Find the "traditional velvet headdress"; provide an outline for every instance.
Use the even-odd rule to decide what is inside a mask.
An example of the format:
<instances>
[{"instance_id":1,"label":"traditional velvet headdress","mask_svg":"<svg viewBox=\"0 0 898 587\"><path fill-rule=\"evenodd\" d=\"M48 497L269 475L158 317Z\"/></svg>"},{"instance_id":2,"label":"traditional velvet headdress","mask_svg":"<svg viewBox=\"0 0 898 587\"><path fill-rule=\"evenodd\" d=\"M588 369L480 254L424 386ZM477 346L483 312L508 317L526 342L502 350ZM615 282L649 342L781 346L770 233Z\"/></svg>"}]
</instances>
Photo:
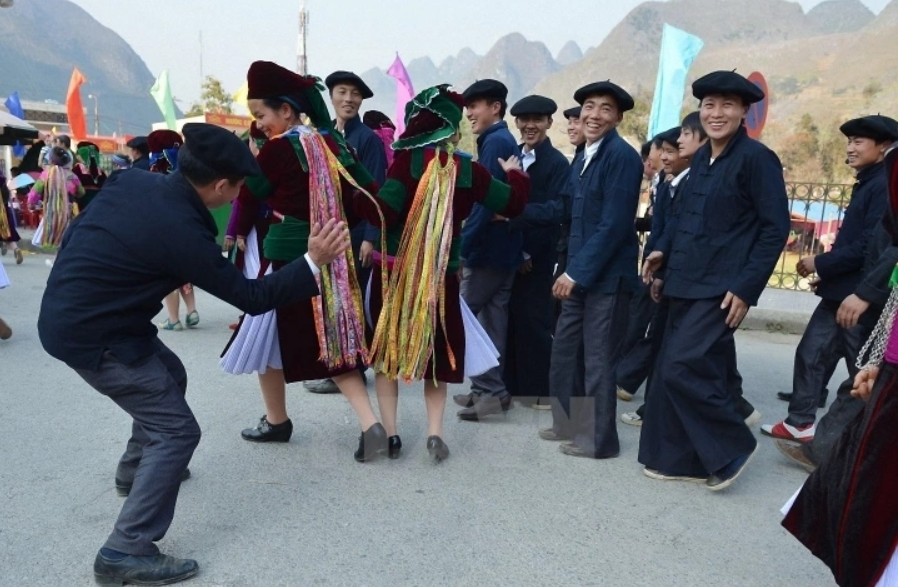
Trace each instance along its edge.
<instances>
[{"instance_id":1,"label":"traditional velvet headdress","mask_svg":"<svg viewBox=\"0 0 898 587\"><path fill-rule=\"evenodd\" d=\"M180 134L174 131L168 130L156 130L148 135L147 140L150 151L150 171L167 174L177 169L177 154L180 147L184 141Z\"/></svg>"},{"instance_id":2,"label":"traditional velvet headdress","mask_svg":"<svg viewBox=\"0 0 898 587\"><path fill-rule=\"evenodd\" d=\"M257 61L251 64L247 74L248 92L247 99L275 99L285 101L301 112L307 114L313 125L320 128L331 126L331 120L330 115L321 93L325 88L320 79L315 76L298 74L272 62L266 61Z\"/></svg>"},{"instance_id":3,"label":"traditional velvet headdress","mask_svg":"<svg viewBox=\"0 0 898 587\"><path fill-rule=\"evenodd\" d=\"M447 139L458 132L462 118L464 103L462 95L449 89L450 85L445 84L425 89L406 105L405 121L406 129L393 146L393 150L410 149L438 143Z\"/></svg>"},{"instance_id":4,"label":"traditional velvet headdress","mask_svg":"<svg viewBox=\"0 0 898 587\"><path fill-rule=\"evenodd\" d=\"M99 190L103 185L107 177L105 172L100 167L100 155L99 148L95 143L87 141L82 141L77 144L77 154L82 164L75 167L73 171L80 181L83 187L87 190Z\"/></svg>"}]
</instances>

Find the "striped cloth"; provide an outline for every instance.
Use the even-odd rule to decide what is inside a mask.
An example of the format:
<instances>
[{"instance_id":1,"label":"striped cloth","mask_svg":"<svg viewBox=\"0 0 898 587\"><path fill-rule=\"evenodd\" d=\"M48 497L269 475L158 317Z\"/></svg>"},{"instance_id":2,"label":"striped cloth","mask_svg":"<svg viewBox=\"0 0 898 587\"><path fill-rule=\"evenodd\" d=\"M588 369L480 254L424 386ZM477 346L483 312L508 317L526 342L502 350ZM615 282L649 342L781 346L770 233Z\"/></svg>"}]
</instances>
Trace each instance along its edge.
<instances>
[{"instance_id":1,"label":"striped cloth","mask_svg":"<svg viewBox=\"0 0 898 587\"><path fill-rule=\"evenodd\" d=\"M234 340L220 361L221 369L227 373L236 375L258 373L263 374L270 368L279 369L283 368L277 332L276 309L258 316L245 315ZM248 278L258 278L261 269L259 249L255 228L254 227L246 239L246 250L244 254L244 275ZM272 270L270 265L264 274L270 274Z\"/></svg>"}]
</instances>

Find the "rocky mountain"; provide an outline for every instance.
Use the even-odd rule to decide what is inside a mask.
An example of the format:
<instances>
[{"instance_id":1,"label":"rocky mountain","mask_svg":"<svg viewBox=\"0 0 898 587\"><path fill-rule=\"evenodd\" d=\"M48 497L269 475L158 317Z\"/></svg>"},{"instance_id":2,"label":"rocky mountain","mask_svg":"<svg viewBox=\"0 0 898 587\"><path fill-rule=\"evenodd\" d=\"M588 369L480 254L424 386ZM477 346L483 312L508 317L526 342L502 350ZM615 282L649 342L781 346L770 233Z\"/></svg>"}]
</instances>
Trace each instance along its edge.
<instances>
[{"instance_id":1,"label":"rocky mountain","mask_svg":"<svg viewBox=\"0 0 898 587\"><path fill-rule=\"evenodd\" d=\"M88 130L93 131L93 108L87 94L96 94L98 98L102 134L110 135L114 132L133 134L148 132L152 122L159 120L161 116L148 91L155 79L144 62L118 34L100 24L80 7L66 0L17 1L11 8L3 9L0 20L0 95L4 97L16 90L22 99L35 101L54 100L64 104L73 67L77 67L89 81L82 86L82 99L88 110Z\"/></svg>"},{"instance_id":2,"label":"rocky mountain","mask_svg":"<svg viewBox=\"0 0 898 587\"><path fill-rule=\"evenodd\" d=\"M556 62L563 67L565 67L577 62L583 57L584 53L576 42L572 40L566 43L555 58Z\"/></svg>"},{"instance_id":3,"label":"rocky mountain","mask_svg":"<svg viewBox=\"0 0 898 587\"><path fill-rule=\"evenodd\" d=\"M807 14L808 23L816 31L822 34L853 32L860 30L875 20L875 15L859 0L828 0L813 7Z\"/></svg>"}]
</instances>

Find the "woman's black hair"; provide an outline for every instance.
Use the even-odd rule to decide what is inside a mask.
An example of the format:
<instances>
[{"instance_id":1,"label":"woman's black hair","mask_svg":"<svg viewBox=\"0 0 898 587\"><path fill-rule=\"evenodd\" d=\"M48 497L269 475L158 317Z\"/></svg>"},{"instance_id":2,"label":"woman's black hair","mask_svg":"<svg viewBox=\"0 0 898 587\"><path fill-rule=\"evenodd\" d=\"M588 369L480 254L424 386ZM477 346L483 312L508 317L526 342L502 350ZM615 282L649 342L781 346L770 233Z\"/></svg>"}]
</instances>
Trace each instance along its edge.
<instances>
[{"instance_id":1,"label":"woman's black hair","mask_svg":"<svg viewBox=\"0 0 898 587\"><path fill-rule=\"evenodd\" d=\"M643 161L647 160L650 154L652 143L652 141L648 141L643 143L641 147L640 152Z\"/></svg>"},{"instance_id":2,"label":"woman's black hair","mask_svg":"<svg viewBox=\"0 0 898 587\"><path fill-rule=\"evenodd\" d=\"M307 101L305 97L301 95L292 95L276 98L267 98L262 100L263 104L269 108L276 110L280 109L282 105L287 104L298 118L302 113L307 113L310 109Z\"/></svg>"}]
</instances>

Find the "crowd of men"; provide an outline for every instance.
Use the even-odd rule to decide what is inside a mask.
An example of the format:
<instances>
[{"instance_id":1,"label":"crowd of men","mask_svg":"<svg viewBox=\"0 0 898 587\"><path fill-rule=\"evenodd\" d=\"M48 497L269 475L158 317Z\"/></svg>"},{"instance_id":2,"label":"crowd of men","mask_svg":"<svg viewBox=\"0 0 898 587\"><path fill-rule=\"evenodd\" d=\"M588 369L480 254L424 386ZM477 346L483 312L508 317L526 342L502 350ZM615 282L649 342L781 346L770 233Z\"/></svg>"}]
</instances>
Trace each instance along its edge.
<instances>
[{"instance_id":1,"label":"crowd of men","mask_svg":"<svg viewBox=\"0 0 898 587\"><path fill-rule=\"evenodd\" d=\"M788 239L791 222L782 166L775 152L748 136L744 124L750 105L765 98L759 88L735 72L719 71L700 77L691 88L699 109L637 150L616 130L635 104L627 90L608 80L581 87L562 114L575 155L570 163L547 136L560 108L552 99L532 94L509 106L506 86L497 80L479 80L463 92L467 119L476 138L478 160L499 180L506 180L500 161L517 155L530 178L530 200L523 214L511 221L478 205L463 227L461 251L461 294L500 353L499 366L472 379L470 392L455 396L460 420L487 423L513 409L515 397L528 407L552 410L552 426L537 433L567 456L606 459L620 455L615 402L630 401L645 383L644 405L622 416L623 423L642 426L638 460L652 480L698 482L715 492L731 486L743 472L759 445L751 429L762 417L744 397L733 334L762 293ZM788 457L810 469L819 463L862 403L850 395L851 380L842 384L828 413L815 428L816 409L825 399L825 387L839 360L845 359L853 376L857 356L888 296L888 277L898 258L880 225L887 199L882 159L898 135L898 122L879 115L853 119L840 128L848 140L848 164L857 171L857 184L832 250L799 260L797 272L808 277L821 301L796 352L794 380L786 419L762 428ZM250 287L219 264L204 270L187 256L197 285L248 311L268 310L285 301L313 296L312 273L341 253L342 226L330 224L310 239L310 255ZM259 172L255 161L232 138L198 126L185 130L188 144L184 180L143 179L191 194L180 213L209 224L198 208L234 200L235 178ZM375 180L384 182L390 150L358 116L363 100L374 95L362 79L349 72L335 72L327 81L338 129ZM118 372L86 371L110 357L93 349L71 362L94 387L128 388ZM138 331L159 298L181 282L160 278L153 291L136 293L143 311L129 318ZM352 245L361 270L368 268L378 229L367 224L353 234ZM180 580L197 572L195 560L170 570L167 557L148 562L163 580ZM50 324L61 319L62 307L44 307L41 332L51 342ZM637 217L644 179L651 185L650 213ZM112 398L132 413L138 400L123 392ZM176 496L181 473L172 468L165 488ZM208 253L210 243L184 234L185 241ZM106 563L118 578L126 564L110 558ZM136 167L145 154L139 141L131 145ZM102 240L100 226L92 233L89 217L82 232ZM139 236L151 226L121 226ZM505 120L507 110L513 118L518 140ZM328 391L328 382L315 382L312 391ZM178 384L186 386L186 375L180 366Z\"/></svg>"}]
</instances>

